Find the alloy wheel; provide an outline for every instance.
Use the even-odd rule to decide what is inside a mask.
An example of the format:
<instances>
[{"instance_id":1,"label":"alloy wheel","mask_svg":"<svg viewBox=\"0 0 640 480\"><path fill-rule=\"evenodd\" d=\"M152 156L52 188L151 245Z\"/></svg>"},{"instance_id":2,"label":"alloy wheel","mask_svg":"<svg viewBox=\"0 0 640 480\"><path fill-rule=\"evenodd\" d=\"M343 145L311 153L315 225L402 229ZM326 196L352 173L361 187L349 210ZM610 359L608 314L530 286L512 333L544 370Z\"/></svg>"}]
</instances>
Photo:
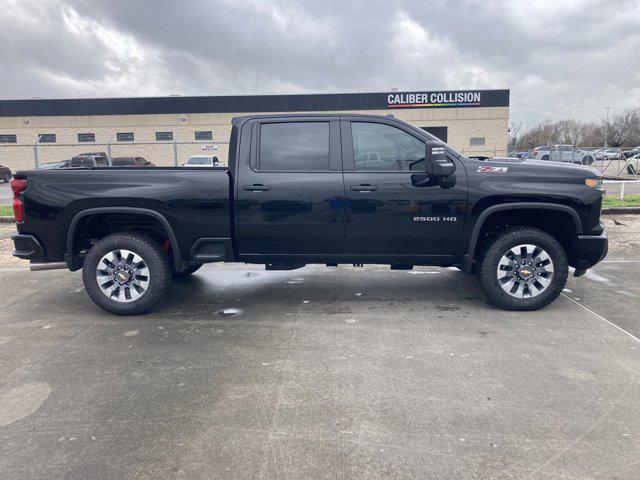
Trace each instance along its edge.
<instances>
[{"instance_id":1,"label":"alloy wheel","mask_svg":"<svg viewBox=\"0 0 640 480\"><path fill-rule=\"evenodd\" d=\"M513 247L504 254L498 263L497 276L499 283L503 290L510 295L517 298L530 298L538 296L546 290L551 283L554 273L554 264L548 253L540 247L532 244L522 244Z\"/></svg>"},{"instance_id":2,"label":"alloy wheel","mask_svg":"<svg viewBox=\"0 0 640 480\"><path fill-rule=\"evenodd\" d=\"M138 299L144 295L149 287L150 273L147 264L141 256L129 250L119 249L110 252L103 256L99 262L96 269L96 279L102 293L112 300L122 303L132 302Z\"/></svg>"}]
</instances>

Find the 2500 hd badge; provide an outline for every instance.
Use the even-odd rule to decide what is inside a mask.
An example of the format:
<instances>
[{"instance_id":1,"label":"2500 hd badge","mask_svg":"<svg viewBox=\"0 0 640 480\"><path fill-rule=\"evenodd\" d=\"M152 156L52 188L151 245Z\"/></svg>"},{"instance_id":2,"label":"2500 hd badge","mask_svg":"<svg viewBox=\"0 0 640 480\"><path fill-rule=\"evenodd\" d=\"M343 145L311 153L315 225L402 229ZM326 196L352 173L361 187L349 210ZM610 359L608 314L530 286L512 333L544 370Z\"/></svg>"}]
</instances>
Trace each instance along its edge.
<instances>
[{"instance_id":1,"label":"2500 hd badge","mask_svg":"<svg viewBox=\"0 0 640 480\"><path fill-rule=\"evenodd\" d=\"M444 217L434 216L417 216L413 217L413 222L438 222L442 221L443 222L455 222L457 221L457 217L452 217L448 216Z\"/></svg>"}]
</instances>

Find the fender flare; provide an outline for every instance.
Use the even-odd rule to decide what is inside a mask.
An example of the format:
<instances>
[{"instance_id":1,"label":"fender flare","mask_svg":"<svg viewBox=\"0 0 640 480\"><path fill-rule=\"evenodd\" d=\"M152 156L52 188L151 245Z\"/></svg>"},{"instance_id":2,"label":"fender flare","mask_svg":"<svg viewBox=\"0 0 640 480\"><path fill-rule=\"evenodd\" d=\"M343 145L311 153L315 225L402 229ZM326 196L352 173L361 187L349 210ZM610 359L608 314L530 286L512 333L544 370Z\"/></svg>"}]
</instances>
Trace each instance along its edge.
<instances>
[{"instance_id":1,"label":"fender flare","mask_svg":"<svg viewBox=\"0 0 640 480\"><path fill-rule=\"evenodd\" d=\"M154 210L137 207L97 207L83 210L75 214L70 223L67 235L67 253L64 258L71 270L74 270L73 251L74 235L79 221L86 216L97 214L112 213L132 213L150 216L158 220L166 231L171 245L174 259L175 269L179 270L182 264L182 257L177 239L171 225L164 215Z\"/></svg>"},{"instance_id":2,"label":"fender flare","mask_svg":"<svg viewBox=\"0 0 640 480\"><path fill-rule=\"evenodd\" d=\"M465 273L470 273L473 267L474 255L481 228L488 217L495 212L509 210L554 210L569 214L573 220L577 235L582 234L582 223L578 214L573 208L563 205L549 203L527 202L509 203L490 206L481 213L476 221L470 238L467 252L463 257L462 268Z\"/></svg>"}]
</instances>

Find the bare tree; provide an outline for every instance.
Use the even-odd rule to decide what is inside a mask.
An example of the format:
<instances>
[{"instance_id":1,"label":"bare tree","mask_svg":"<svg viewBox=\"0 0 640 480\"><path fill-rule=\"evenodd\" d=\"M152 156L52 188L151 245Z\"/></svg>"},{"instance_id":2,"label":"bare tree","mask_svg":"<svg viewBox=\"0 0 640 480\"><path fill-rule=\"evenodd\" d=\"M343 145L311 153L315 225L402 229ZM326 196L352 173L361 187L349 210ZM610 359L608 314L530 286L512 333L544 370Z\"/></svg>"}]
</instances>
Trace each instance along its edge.
<instances>
[{"instance_id":1,"label":"bare tree","mask_svg":"<svg viewBox=\"0 0 640 480\"><path fill-rule=\"evenodd\" d=\"M512 125L510 134L512 143L517 149L529 149L539 146L558 144L569 144L584 147L596 147L604 145L606 139L608 145L616 147L625 146L635 146L640 145L640 108L626 110L610 119L609 124L605 119L598 123L590 122L583 122L572 119L553 121L548 120L525 127Z\"/></svg>"}]
</instances>

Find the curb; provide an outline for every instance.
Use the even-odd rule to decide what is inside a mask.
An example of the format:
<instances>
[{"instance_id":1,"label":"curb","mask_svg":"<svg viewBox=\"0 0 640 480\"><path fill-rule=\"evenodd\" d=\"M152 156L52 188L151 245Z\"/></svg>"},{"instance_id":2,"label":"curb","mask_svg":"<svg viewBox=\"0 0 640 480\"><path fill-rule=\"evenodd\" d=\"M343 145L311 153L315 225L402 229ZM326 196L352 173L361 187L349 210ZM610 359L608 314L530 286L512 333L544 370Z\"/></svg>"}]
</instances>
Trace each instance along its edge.
<instances>
[{"instance_id":1,"label":"curb","mask_svg":"<svg viewBox=\"0 0 640 480\"><path fill-rule=\"evenodd\" d=\"M608 215L613 214L640 214L640 207L610 207L602 209L602 214Z\"/></svg>"},{"instance_id":2,"label":"curb","mask_svg":"<svg viewBox=\"0 0 640 480\"><path fill-rule=\"evenodd\" d=\"M15 223L15 218L11 216L0 216L0 223Z\"/></svg>"}]
</instances>

